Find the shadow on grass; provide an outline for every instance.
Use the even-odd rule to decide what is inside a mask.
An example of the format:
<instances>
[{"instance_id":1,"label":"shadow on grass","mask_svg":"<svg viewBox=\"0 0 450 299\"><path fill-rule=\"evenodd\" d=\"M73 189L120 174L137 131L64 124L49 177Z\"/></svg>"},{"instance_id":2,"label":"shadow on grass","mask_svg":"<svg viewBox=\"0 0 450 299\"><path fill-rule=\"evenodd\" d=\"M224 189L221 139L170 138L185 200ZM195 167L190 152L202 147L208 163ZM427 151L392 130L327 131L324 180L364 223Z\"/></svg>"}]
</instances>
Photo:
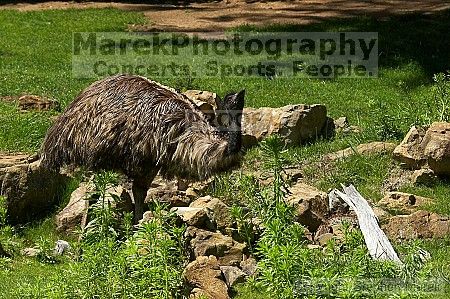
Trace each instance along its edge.
<instances>
[{"instance_id":1,"label":"shadow on grass","mask_svg":"<svg viewBox=\"0 0 450 299\"><path fill-rule=\"evenodd\" d=\"M430 82L433 74L450 70L450 9L439 13L429 14L411 14L399 16L392 16L383 18L365 17L326 20L306 25L274 25L261 29L251 26L241 26L236 29L240 31L250 31L254 30L272 32L314 32L331 31L354 32L378 32L379 40L379 68L396 68L412 62L419 64L425 73L425 79L422 73L410 79L410 82L404 82L411 88Z\"/></svg>"}]
</instances>

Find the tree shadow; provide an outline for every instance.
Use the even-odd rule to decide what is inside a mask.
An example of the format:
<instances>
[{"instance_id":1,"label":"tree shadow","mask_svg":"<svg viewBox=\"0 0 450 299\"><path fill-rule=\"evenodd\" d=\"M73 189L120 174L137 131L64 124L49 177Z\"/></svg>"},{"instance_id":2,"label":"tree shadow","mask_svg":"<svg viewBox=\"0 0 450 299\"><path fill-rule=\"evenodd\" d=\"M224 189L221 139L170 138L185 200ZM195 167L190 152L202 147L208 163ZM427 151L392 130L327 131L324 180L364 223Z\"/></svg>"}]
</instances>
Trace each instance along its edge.
<instances>
[{"instance_id":1,"label":"tree shadow","mask_svg":"<svg viewBox=\"0 0 450 299\"><path fill-rule=\"evenodd\" d=\"M330 31L353 32L377 32L379 40L378 50L379 54L379 67L388 68L396 68L411 63L419 63L429 81L434 73L450 71L450 10L445 11L431 14L411 14L378 18L373 16L369 17L342 18L318 20L314 23L303 25L299 24L273 25L262 28L258 28L254 26L241 26L236 30L243 31L290 32L326 32ZM422 74L418 74L418 76L411 78L412 82L405 82L410 87L414 87L425 83Z\"/></svg>"}]
</instances>

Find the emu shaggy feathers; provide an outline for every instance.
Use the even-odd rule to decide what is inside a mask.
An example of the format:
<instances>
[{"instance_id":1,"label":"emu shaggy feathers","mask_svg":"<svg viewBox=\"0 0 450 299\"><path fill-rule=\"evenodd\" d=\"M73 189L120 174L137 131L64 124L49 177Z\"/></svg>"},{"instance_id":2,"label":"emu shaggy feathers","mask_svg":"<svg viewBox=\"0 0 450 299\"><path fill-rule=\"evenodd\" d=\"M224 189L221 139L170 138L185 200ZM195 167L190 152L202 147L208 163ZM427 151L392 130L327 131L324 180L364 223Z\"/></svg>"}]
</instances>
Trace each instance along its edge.
<instances>
[{"instance_id":1,"label":"emu shaggy feathers","mask_svg":"<svg viewBox=\"0 0 450 299\"><path fill-rule=\"evenodd\" d=\"M241 137L240 115L244 105L244 91L227 95L224 100L217 103L224 120L219 126L213 125L203 113L186 97L169 88L142 77L127 75L118 75L95 82L81 93L68 107L49 130L41 148L41 166L56 170L65 165L83 166L92 170L113 170L122 172L133 180L132 192L135 204L135 222L142 218L144 210L144 200L154 178L159 171L165 178L176 177L191 180L203 179L237 165L240 159Z\"/></svg>"},{"instance_id":2,"label":"emu shaggy feathers","mask_svg":"<svg viewBox=\"0 0 450 299\"><path fill-rule=\"evenodd\" d=\"M68 107L48 132L41 149L42 165L55 170L66 164L84 166L93 170L103 169L120 171L132 178L143 177L158 170L165 177L177 177L187 179L204 179L218 172L228 169L239 161L240 139L240 122L238 132L222 132L210 123L206 117L189 99L169 88L139 76L118 75L95 82L80 94ZM225 97L222 107L227 105ZM243 106L243 93L242 100L239 106Z\"/></svg>"}]
</instances>

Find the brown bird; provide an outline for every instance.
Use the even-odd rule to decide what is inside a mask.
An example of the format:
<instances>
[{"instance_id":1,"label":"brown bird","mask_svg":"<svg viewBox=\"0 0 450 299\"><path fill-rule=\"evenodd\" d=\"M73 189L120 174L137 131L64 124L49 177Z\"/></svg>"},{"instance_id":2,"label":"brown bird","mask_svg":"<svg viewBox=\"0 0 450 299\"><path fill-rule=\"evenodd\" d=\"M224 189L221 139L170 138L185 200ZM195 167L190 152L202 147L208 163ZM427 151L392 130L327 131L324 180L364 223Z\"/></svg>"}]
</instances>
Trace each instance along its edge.
<instances>
[{"instance_id":1,"label":"brown bird","mask_svg":"<svg viewBox=\"0 0 450 299\"><path fill-rule=\"evenodd\" d=\"M201 180L238 165L241 157L241 116L244 103L245 90L226 95L223 100L217 100L216 121L213 122L185 96L169 88L143 77L130 75L117 75L95 82L77 96L48 131L41 149L41 166L56 170L65 165L83 166L91 170L113 170L123 173L133 180L132 190L135 203L135 221L141 219L144 211L144 200L154 178L158 172L165 178L178 178L188 180Z\"/></svg>"}]
</instances>

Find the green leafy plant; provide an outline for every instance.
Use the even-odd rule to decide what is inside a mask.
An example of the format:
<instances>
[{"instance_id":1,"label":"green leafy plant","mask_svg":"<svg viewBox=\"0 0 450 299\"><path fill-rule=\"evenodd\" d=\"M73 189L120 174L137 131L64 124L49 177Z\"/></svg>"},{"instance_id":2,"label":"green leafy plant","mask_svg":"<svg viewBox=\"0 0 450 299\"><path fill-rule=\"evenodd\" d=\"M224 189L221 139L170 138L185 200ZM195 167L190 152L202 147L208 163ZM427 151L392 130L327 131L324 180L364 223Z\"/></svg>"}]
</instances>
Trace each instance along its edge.
<instances>
[{"instance_id":1,"label":"green leafy plant","mask_svg":"<svg viewBox=\"0 0 450 299\"><path fill-rule=\"evenodd\" d=\"M118 178L116 174L112 172L102 171L102 172L95 174L93 180L94 190L89 199L94 202L90 207L90 215L91 219L83 231L83 238L84 242L91 243L104 239L109 239L114 240L118 238L119 234L117 230L118 224L117 219L115 216L115 210L113 207L121 200L118 196L108 191L108 189L116 185L118 181Z\"/></svg>"},{"instance_id":2,"label":"green leafy plant","mask_svg":"<svg viewBox=\"0 0 450 299\"><path fill-rule=\"evenodd\" d=\"M437 111L439 121L449 121L450 119L450 73L439 73L434 75L433 78L434 83L433 88L434 101Z\"/></svg>"},{"instance_id":3,"label":"green leafy plant","mask_svg":"<svg viewBox=\"0 0 450 299\"><path fill-rule=\"evenodd\" d=\"M234 213L242 218L260 217L262 229L260 238L256 240L254 253L258 260L258 271L256 276L247 282L247 287L251 288L254 293L268 293L275 298L393 298L397 296L411 298L426 283L426 279L433 277L426 267L427 261L418 259L417 250L410 248L405 249L405 265L399 265L392 262L373 260L369 254L361 231L346 222L342 222L343 235L339 242L333 238L321 249L308 249L303 227L295 221L295 214L292 208L283 200L290 190L282 176L284 161L283 157L284 149L278 137L270 137L262 145L265 168L270 172L274 179L268 186L264 187L254 183L250 184L244 181L240 186L251 186L248 193L241 189L242 194L246 194L247 211L251 211L251 216L244 213L244 209L235 209ZM388 282L393 290L385 291L382 286ZM420 280L406 281L406 277L424 277Z\"/></svg>"}]
</instances>

